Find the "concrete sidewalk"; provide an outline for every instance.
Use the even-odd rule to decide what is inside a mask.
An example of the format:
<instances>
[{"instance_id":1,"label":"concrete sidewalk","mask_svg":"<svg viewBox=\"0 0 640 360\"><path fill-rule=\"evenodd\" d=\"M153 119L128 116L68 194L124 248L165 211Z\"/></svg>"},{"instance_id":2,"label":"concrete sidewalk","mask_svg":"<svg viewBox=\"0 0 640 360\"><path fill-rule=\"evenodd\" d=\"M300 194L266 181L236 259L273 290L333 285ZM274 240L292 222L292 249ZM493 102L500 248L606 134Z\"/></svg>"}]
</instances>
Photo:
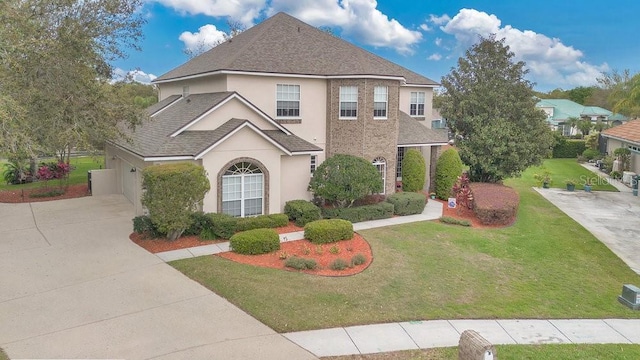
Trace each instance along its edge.
<instances>
[{"instance_id":1,"label":"concrete sidewalk","mask_svg":"<svg viewBox=\"0 0 640 360\"><path fill-rule=\"evenodd\" d=\"M457 346L462 331L471 329L477 331L492 344L551 344L578 343L603 344L607 343L624 344L640 344L640 320L614 319L594 320L590 319L572 320L440 320L377 324L287 333L284 336L319 357L389 352L393 351Z\"/></svg>"},{"instance_id":2,"label":"concrete sidewalk","mask_svg":"<svg viewBox=\"0 0 640 360\"><path fill-rule=\"evenodd\" d=\"M386 219L367 221L352 224L355 231L368 229L409 223L423 221L435 220L442 216L443 204L437 201L428 201L422 214L395 217ZM223 242L214 244L156 253L155 255L165 262L207 255L211 255L229 251L229 242ZM280 242L300 240L304 238L304 231L299 231L280 235Z\"/></svg>"}]
</instances>

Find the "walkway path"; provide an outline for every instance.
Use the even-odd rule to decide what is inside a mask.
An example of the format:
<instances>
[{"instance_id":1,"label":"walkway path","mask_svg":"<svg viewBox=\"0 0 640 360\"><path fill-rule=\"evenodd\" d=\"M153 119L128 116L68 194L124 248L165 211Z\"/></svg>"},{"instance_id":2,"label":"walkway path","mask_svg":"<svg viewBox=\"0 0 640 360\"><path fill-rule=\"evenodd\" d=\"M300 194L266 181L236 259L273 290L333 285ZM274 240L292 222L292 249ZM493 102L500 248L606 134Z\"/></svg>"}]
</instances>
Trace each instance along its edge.
<instances>
[{"instance_id":1,"label":"walkway path","mask_svg":"<svg viewBox=\"0 0 640 360\"><path fill-rule=\"evenodd\" d=\"M640 344L640 320L614 319L583 319L581 320L440 320L377 324L287 333L283 335L318 357L374 353L428 348L457 346L462 331L471 329L476 331L493 344L526 344L599 343Z\"/></svg>"}]
</instances>

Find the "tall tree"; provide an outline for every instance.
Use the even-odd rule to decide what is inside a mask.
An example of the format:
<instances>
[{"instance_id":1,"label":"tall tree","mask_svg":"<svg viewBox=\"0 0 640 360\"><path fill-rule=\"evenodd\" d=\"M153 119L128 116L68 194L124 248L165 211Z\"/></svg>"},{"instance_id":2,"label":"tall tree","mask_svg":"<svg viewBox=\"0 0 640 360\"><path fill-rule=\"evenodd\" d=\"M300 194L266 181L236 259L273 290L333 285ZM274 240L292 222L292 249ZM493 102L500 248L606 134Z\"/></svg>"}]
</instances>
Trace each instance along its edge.
<instances>
[{"instance_id":1,"label":"tall tree","mask_svg":"<svg viewBox=\"0 0 640 360\"><path fill-rule=\"evenodd\" d=\"M109 61L124 57L126 48L137 48L137 41L142 37L141 28L144 21L139 12L142 0L7 0L0 3L1 20L0 35L0 95L9 98L24 111L24 117L14 119L20 122L19 128L24 132L21 146L34 149L40 152L57 153L63 157L74 146L90 147L110 138L121 135L119 124L136 125L144 116L128 99L123 98L117 88L108 84L113 74ZM5 150L11 150L7 143L0 143Z\"/></svg>"},{"instance_id":2,"label":"tall tree","mask_svg":"<svg viewBox=\"0 0 640 360\"><path fill-rule=\"evenodd\" d=\"M609 98L613 105L613 111L618 112L631 117L640 117L640 73L638 73L624 83L614 88L614 89Z\"/></svg>"},{"instance_id":3,"label":"tall tree","mask_svg":"<svg viewBox=\"0 0 640 360\"><path fill-rule=\"evenodd\" d=\"M513 62L514 55L504 43L504 40L496 40L495 35L487 38L480 38L479 42L466 51L465 56L459 59L457 67L442 79L442 85L446 91L441 112L456 135L456 145L459 149L461 158L469 167L469 175L472 181L489 182L497 182L508 177L517 176L529 166L539 164L548 153L553 141L552 133L545 120L545 114L534 106L536 102L531 83L523 78L526 74L525 62Z\"/></svg>"}]
</instances>

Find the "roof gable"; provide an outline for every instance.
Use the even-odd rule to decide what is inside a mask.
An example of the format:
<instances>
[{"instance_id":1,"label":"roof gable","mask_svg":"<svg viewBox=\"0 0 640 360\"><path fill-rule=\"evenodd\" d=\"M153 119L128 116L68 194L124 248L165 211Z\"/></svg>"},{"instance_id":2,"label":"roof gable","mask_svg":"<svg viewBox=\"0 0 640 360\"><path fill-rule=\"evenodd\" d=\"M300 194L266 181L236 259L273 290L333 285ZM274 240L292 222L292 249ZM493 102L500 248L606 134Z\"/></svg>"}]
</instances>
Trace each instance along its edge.
<instances>
[{"instance_id":1,"label":"roof gable","mask_svg":"<svg viewBox=\"0 0 640 360\"><path fill-rule=\"evenodd\" d=\"M278 13L272 17L161 76L154 81L158 83L226 71L324 76L381 76L403 78L410 84L436 86L436 82L378 56L284 13Z\"/></svg>"},{"instance_id":2,"label":"roof gable","mask_svg":"<svg viewBox=\"0 0 640 360\"><path fill-rule=\"evenodd\" d=\"M398 118L398 146L413 146L447 144L448 142L448 131L445 129L431 129L419 123L420 122L404 112L400 111Z\"/></svg>"}]
</instances>

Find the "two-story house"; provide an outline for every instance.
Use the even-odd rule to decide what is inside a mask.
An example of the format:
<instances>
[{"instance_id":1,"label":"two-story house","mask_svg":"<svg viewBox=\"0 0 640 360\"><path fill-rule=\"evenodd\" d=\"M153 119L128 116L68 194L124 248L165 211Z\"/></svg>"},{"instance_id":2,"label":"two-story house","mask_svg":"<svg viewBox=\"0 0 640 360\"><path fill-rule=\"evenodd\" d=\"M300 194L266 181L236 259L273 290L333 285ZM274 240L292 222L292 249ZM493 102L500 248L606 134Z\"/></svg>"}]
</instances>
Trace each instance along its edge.
<instances>
[{"instance_id":1,"label":"two-story house","mask_svg":"<svg viewBox=\"0 0 640 360\"><path fill-rule=\"evenodd\" d=\"M578 129L571 125L571 119L588 120L593 124L600 122L608 126L615 126L620 125L628 120L625 116L618 114L597 106L585 106L567 99L541 99L535 106L544 111L547 116L547 122L552 130L560 130L564 136L569 136L578 134Z\"/></svg>"},{"instance_id":2,"label":"two-story house","mask_svg":"<svg viewBox=\"0 0 640 360\"><path fill-rule=\"evenodd\" d=\"M340 153L355 155L370 160L380 173L386 194L393 193L402 176L401 161L406 148L419 148L428 163L427 179L431 179L439 147L447 143L447 131L431 129L432 93L438 83L285 14L279 13L154 80L159 89L159 102L147 109L151 119L130 133L130 140L110 141L106 146L106 167L115 171L116 188L136 205L136 213L141 214L141 170L150 165L176 161L192 161L206 167L212 188L205 198L203 211L245 216L281 212L287 200L312 198L307 188L314 169L328 157Z\"/></svg>"}]
</instances>

